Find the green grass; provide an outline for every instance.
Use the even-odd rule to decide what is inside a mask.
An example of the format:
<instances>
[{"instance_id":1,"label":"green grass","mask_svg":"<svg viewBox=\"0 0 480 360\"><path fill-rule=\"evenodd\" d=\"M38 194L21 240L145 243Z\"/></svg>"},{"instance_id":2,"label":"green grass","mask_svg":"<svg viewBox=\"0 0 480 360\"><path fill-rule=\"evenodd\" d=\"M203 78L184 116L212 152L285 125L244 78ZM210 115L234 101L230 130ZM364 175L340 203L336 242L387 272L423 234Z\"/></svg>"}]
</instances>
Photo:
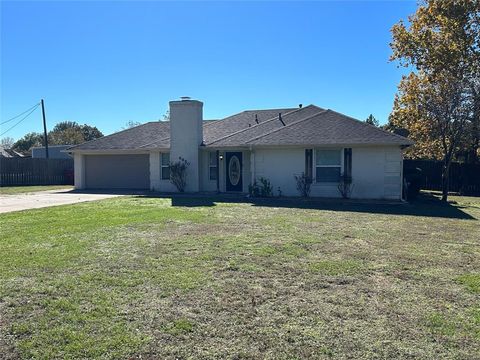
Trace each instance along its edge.
<instances>
[{"instance_id":1,"label":"green grass","mask_svg":"<svg viewBox=\"0 0 480 360\"><path fill-rule=\"evenodd\" d=\"M322 260L311 264L310 269L311 271L316 272L327 275L337 276L342 275L352 275L356 274L360 271L362 266L360 262L353 260Z\"/></svg>"},{"instance_id":2,"label":"green grass","mask_svg":"<svg viewBox=\"0 0 480 360\"><path fill-rule=\"evenodd\" d=\"M461 276L460 275L457 279L460 283L464 285L471 291L475 293L480 293L480 273L472 274L474 273L470 274L465 274Z\"/></svg>"},{"instance_id":3,"label":"green grass","mask_svg":"<svg viewBox=\"0 0 480 360\"><path fill-rule=\"evenodd\" d=\"M173 335L178 335L191 332L193 331L193 324L189 321L186 319L180 319L174 321L166 326L164 329L165 332L170 334Z\"/></svg>"},{"instance_id":4,"label":"green grass","mask_svg":"<svg viewBox=\"0 0 480 360\"><path fill-rule=\"evenodd\" d=\"M16 186L4 187L0 187L0 195L10 195L30 193L34 192L50 190L64 190L73 189L73 187L69 185L46 185L44 186Z\"/></svg>"},{"instance_id":5,"label":"green grass","mask_svg":"<svg viewBox=\"0 0 480 360\"><path fill-rule=\"evenodd\" d=\"M255 359L372 358L476 359L480 345L480 224L480 198L452 197L455 203L446 207L434 202L392 206L299 202L297 208L290 202L262 200L256 204L223 202L212 199L122 197L94 202L9 213L0 215L0 347L2 359L14 359L231 358Z\"/></svg>"}]
</instances>

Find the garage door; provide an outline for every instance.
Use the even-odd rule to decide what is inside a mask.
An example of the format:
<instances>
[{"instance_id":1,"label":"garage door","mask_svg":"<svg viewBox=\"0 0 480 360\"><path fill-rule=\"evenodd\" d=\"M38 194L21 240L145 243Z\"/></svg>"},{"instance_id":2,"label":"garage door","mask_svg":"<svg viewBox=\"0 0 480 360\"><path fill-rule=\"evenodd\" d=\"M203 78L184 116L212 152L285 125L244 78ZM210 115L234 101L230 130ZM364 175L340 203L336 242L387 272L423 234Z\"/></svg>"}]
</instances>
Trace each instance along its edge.
<instances>
[{"instance_id":1,"label":"garage door","mask_svg":"<svg viewBox=\"0 0 480 360\"><path fill-rule=\"evenodd\" d=\"M85 177L86 187L90 189L150 189L149 162L149 154L132 154L130 155L89 155L85 156Z\"/></svg>"}]
</instances>

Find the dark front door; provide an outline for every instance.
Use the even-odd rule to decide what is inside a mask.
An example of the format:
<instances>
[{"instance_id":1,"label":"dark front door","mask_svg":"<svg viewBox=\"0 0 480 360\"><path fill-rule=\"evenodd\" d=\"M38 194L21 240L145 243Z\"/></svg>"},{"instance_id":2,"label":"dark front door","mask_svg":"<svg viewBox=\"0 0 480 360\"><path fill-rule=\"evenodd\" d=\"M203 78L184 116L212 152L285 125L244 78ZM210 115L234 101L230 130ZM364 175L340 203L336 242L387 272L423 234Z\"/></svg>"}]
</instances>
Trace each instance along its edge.
<instances>
[{"instance_id":1,"label":"dark front door","mask_svg":"<svg viewBox=\"0 0 480 360\"><path fill-rule=\"evenodd\" d=\"M243 190L242 171L242 152L226 152L226 191L237 191L241 192Z\"/></svg>"}]
</instances>

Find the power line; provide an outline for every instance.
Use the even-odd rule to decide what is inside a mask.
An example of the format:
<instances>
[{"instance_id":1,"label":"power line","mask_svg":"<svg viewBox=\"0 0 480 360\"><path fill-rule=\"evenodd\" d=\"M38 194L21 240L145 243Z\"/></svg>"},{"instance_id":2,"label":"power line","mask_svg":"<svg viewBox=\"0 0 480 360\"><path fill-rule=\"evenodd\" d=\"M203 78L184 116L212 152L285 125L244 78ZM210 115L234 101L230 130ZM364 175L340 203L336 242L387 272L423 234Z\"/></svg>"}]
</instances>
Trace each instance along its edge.
<instances>
[{"instance_id":1,"label":"power line","mask_svg":"<svg viewBox=\"0 0 480 360\"><path fill-rule=\"evenodd\" d=\"M38 103L37 106L36 106L24 117L8 129L2 133L1 132L0 136L2 136L11 130L18 125L23 121L38 108Z\"/></svg>"},{"instance_id":2,"label":"power line","mask_svg":"<svg viewBox=\"0 0 480 360\"><path fill-rule=\"evenodd\" d=\"M9 119L0 123L0 125L6 124L7 123L19 117L33 109L39 106L41 104L39 103L36 104L30 108L16 116Z\"/></svg>"}]
</instances>

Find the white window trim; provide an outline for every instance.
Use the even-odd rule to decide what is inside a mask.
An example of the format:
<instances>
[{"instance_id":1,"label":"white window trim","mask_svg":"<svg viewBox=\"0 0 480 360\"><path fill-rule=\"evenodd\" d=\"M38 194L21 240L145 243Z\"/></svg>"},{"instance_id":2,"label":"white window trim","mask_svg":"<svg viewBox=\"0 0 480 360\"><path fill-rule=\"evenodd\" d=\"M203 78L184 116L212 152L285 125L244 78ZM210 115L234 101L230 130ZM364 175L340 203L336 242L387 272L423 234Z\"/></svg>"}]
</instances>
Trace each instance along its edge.
<instances>
[{"instance_id":1,"label":"white window trim","mask_svg":"<svg viewBox=\"0 0 480 360\"><path fill-rule=\"evenodd\" d=\"M218 168L217 163L218 165L218 160L216 159L215 165L212 165L210 162L210 157L212 153L216 158L216 151L210 152L208 152L208 176L209 181L216 182L217 180L217 179L213 179L211 178L211 174L212 168L215 168L217 171L217 177L218 179L219 173Z\"/></svg>"},{"instance_id":2,"label":"white window trim","mask_svg":"<svg viewBox=\"0 0 480 360\"><path fill-rule=\"evenodd\" d=\"M169 161L170 163L170 153L160 153L160 180L163 181L170 181L170 179L165 179L163 176L164 168L169 168L169 164L168 165L164 165L163 162L163 154L169 154Z\"/></svg>"},{"instance_id":3,"label":"white window trim","mask_svg":"<svg viewBox=\"0 0 480 360\"><path fill-rule=\"evenodd\" d=\"M313 148L313 158L312 160L313 164L314 180L312 184L312 186L323 186L328 185L326 186L336 185L339 183L337 182L319 182L316 177L317 170L316 172L317 167L334 167L332 168L340 167L340 174L342 175L344 171L344 148ZM323 165L317 166L316 158L317 150L335 150L340 151L340 165Z\"/></svg>"}]
</instances>

